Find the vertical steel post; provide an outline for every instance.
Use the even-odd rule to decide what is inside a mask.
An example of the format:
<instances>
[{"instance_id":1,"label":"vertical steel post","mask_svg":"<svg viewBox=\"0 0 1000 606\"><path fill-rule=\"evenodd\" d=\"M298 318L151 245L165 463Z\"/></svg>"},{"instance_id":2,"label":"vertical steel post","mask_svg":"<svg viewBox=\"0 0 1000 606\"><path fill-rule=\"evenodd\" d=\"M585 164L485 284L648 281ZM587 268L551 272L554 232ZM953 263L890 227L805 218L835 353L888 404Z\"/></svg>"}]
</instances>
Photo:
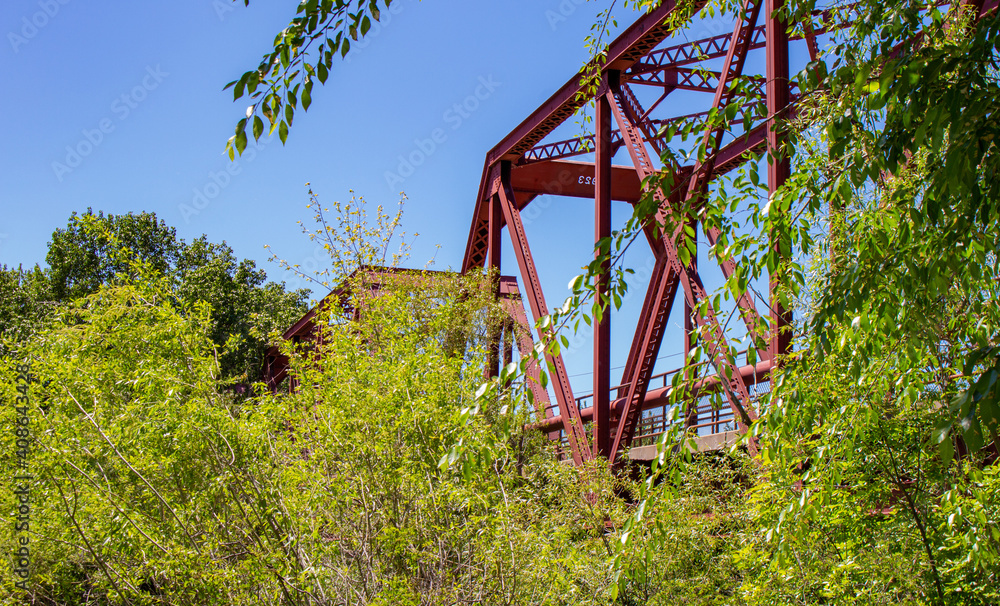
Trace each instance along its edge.
<instances>
[{"instance_id":1,"label":"vertical steel post","mask_svg":"<svg viewBox=\"0 0 1000 606\"><path fill-rule=\"evenodd\" d=\"M537 322L548 313L537 270L529 246L515 198L515 194L511 184L511 162L501 160L499 168L499 180L497 184L497 192L501 206L527 292L528 301ZM549 368L549 377L553 386L571 449L574 463L579 464L592 458L592 448L581 418L578 405L573 395L562 356L546 352L545 358ZM550 328L540 330L539 336L543 341L553 336Z\"/></svg>"},{"instance_id":2,"label":"vertical steel post","mask_svg":"<svg viewBox=\"0 0 1000 606\"><path fill-rule=\"evenodd\" d=\"M594 456L608 458L611 453L614 429L611 424L610 411L610 377L611 305L608 291L610 264L606 258L601 265L601 271L595 281L595 305L602 305L603 309L599 320L595 318L593 375L594 437ZM595 248L601 240L611 237L611 170L612 150L611 142L612 114L607 95L599 95L596 100L595 191ZM609 246L604 246L594 252L598 258L610 251Z\"/></svg>"},{"instance_id":3,"label":"vertical steel post","mask_svg":"<svg viewBox=\"0 0 1000 606\"><path fill-rule=\"evenodd\" d=\"M490 197L489 208L488 243L488 267L492 283L493 293L495 298L499 297L499 291L501 260L502 211L499 196L495 195ZM489 354L487 362L486 374L487 378L499 376L501 336L501 326L496 327L490 327Z\"/></svg>"},{"instance_id":4,"label":"vertical steel post","mask_svg":"<svg viewBox=\"0 0 1000 606\"><path fill-rule=\"evenodd\" d=\"M684 306L684 368L688 366L693 340L697 333L694 318L694 310L685 297ZM689 427L697 424L698 418L698 398L693 398L687 402L685 414L685 424ZM691 258L690 264L696 273L698 269L697 244L698 220L688 222L694 230L694 253ZM694 381L694 371L690 368L686 373L686 381Z\"/></svg>"},{"instance_id":5,"label":"vertical steel post","mask_svg":"<svg viewBox=\"0 0 1000 606\"><path fill-rule=\"evenodd\" d=\"M503 364L508 365L512 363L513 359L514 337L514 324L509 320L505 319L502 325L503 329Z\"/></svg>"},{"instance_id":6,"label":"vertical steel post","mask_svg":"<svg viewBox=\"0 0 1000 606\"><path fill-rule=\"evenodd\" d=\"M788 36L785 22L775 14L782 8L783 0L765 0L766 72L766 103L768 115L767 150L769 195L773 195L786 181L790 172L790 161L787 140L782 122L787 117L783 114L789 103L789 81ZM779 281L773 274L770 278L769 296L771 312L771 331L769 349L771 359L777 364L778 357L788 353L791 347L791 314L781 303L778 296ZM790 251L782 251L779 234L771 232L771 247L779 256Z\"/></svg>"}]
</instances>

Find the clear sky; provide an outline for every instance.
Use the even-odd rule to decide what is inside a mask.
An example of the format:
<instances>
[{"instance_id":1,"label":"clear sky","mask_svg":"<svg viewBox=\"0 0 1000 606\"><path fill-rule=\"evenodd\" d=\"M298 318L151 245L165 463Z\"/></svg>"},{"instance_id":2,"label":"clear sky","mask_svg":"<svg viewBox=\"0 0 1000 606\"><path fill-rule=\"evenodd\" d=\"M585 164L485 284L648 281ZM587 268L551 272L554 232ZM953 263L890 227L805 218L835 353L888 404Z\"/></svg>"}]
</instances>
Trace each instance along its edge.
<instances>
[{"instance_id":1,"label":"clear sky","mask_svg":"<svg viewBox=\"0 0 1000 606\"><path fill-rule=\"evenodd\" d=\"M343 199L351 188L371 201L395 203L401 190L407 193L405 228L420 233L413 259L423 263L440 243L439 267L460 264L486 151L568 78L585 59L583 41L600 3L583 4L551 24L547 11L559 11L559 1L461 2L398 0L366 44L357 45L323 88L317 86L310 112L298 113L286 147L275 138L231 168L222 148L246 105L221 87L255 65L294 12L295 1L256 0L247 8L227 0L190 0L170 3L63 0L7 0L2 11L2 76L8 87L0 103L7 118L0 183L4 211L0 231L0 263L42 263L51 231L65 225L71 212L91 207L109 212L153 211L189 240L205 232L213 240L227 240L240 256L266 261L263 244L270 244L290 260L312 254L295 221L308 219L305 183L309 181L324 200ZM397 181L385 177L436 128L443 128L448 137L410 177ZM447 111L474 93L484 81L485 99L466 117ZM206 207L191 215L198 192L209 201Z\"/></svg>"},{"instance_id":2,"label":"clear sky","mask_svg":"<svg viewBox=\"0 0 1000 606\"><path fill-rule=\"evenodd\" d=\"M290 263L308 264L315 254L296 222L308 222L306 181L327 202L349 198L352 189L372 203L395 204L402 190L408 195L403 228L419 233L409 265L420 267L435 254L438 270L461 265L485 153L573 74L585 60L584 39L605 3L574 0L435 1L397 0L362 44L353 46L347 61L336 64L326 85L315 87L309 113L297 112L286 147L273 137L232 164L222 151L246 105L221 88L255 65L294 13L294 0L252 0L249 8L226 0L180 0L168 2L57 0L6 0L0 13L0 73L8 91L0 100L7 129L0 150L0 264L42 264L51 232L88 207L115 214L149 210L174 227L186 241L206 233L212 241L227 241L239 256L254 259L275 279L294 280L267 260L266 243ZM584 200L552 198L525 218L550 306L561 304L568 280L587 262L592 250L593 206ZM415 150L437 128L447 136L409 176L399 172L400 158ZM575 387L587 392L590 346L585 339L568 360ZM616 366L623 364L633 325L627 318L615 328ZM481 99L463 116L452 109L478 90ZM641 274L652 260L644 250L629 259ZM508 244L504 252L504 273L517 275L515 259ZM642 300L640 291L625 311L632 318ZM615 222L622 223L630 210L616 204ZM619 10L621 27L636 16Z\"/></svg>"}]
</instances>

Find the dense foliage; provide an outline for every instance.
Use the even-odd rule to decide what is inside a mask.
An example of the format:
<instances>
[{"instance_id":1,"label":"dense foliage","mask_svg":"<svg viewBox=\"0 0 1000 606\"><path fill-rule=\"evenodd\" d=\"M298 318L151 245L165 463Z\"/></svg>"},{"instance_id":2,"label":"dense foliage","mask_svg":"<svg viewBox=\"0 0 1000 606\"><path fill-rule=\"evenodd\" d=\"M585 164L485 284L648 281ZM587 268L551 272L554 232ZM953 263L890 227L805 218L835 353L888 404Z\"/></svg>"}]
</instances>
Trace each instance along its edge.
<instances>
[{"instance_id":1,"label":"dense foliage","mask_svg":"<svg viewBox=\"0 0 1000 606\"><path fill-rule=\"evenodd\" d=\"M236 400L220 390L208 306L181 304L169 281L143 269L135 281L105 287L67 307L20 352L36 376L30 392L33 579L25 597L38 603L303 604L378 603L559 603L578 592L583 603L608 585L600 534L603 527L574 472L547 455L541 435L521 432L518 415L461 416L461 407L475 406L487 326L494 311L487 282L440 274L431 282L414 275L403 285L382 284L378 296L353 300L363 311L361 322L344 323L339 308L324 312L330 321L318 348L289 352L303 387L295 393ZM456 439L487 446L492 458L474 470L439 466L438 454ZM4 363L3 399L14 401L16 363ZM4 433L4 460L14 466L14 434ZM13 600L11 572L4 568L3 593ZM2 526L5 550L15 543L11 524ZM15 508L17 495L4 491L4 509ZM13 405L2 410L7 424L15 424Z\"/></svg>"},{"instance_id":2,"label":"dense foliage","mask_svg":"<svg viewBox=\"0 0 1000 606\"><path fill-rule=\"evenodd\" d=\"M229 245L209 242L205 235L189 243L178 238L174 229L148 212L119 215L96 213L89 210L83 214L72 214L66 228L53 232L46 259L47 269L36 267L30 271L3 268L0 278L0 332L5 338L2 346L9 349L23 342L53 314L59 304L67 304L96 292L102 287L134 279L136 262L169 278L176 286L178 299L189 305L204 301L211 306L211 337L220 358L222 376L235 383L249 384L259 378L263 352L268 345L270 332L282 330L305 312L308 291L287 292L282 283L268 282L265 272L249 260L238 260Z\"/></svg>"},{"instance_id":3,"label":"dense foliage","mask_svg":"<svg viewBox=\"0 0 1000 606\"><path fill-rule=\"evenodd\" d=\"M775 275L785 287L777 295L797 313L795 354L788 359L752 433L761 448L761 477L747 510L761 530L745 535L743 601L762 604L875 603L991 604L997 601L1000 537L997 527L997 473L1000 325L997 261L1000 205L997 188L996 118L1000 69L1000 19L995 12L975 21L972 7L864 2L843 8L854 20L798 77L802 92L795 118L778 122L794 147L791 179L771 197L757 174L771 158L761 157L679 210L724 231L712 255L736 260L741 269L726 286L736 296L751 282ZM576 282L572 302L550 322L569 322L583 314L596 263ZM790 2L783 11L794 33L822 29L813 19L816 2ZM612 255L626 247L655 207L649 197L626 228L605 244ZM678 142L705 128L741 129L731 118L740 112L727 110L677 132ZM705 158L706 150L697 144L688 151L691 158ZM665 174L658 185L669 190L675 183ZM732 110L748 101L738 94Z\"/></svg>"},{"instance_id":4,"label":"dense foliage","mask_svg":"<svg viewBox=\"0 0 1000 606\"><path fill-rule=\"evenodd\" d=\"M803 254L813 255L814 265L788 263L785 274L799 288L806 336L798 346L804 353L788 367L759 430L773 466L774 487L785 493L784 522L775 520L778 568L800 568L802 544L809 536L808 551L826 543L831 555L829 572L816 578L813 592L872 593L883 601L995 604L1000 545L996 524L996 470L988 466L996 456L1000 412L996 384L1000 314L997 267L1000 200L996 178L998 156L995 142L1000 24L995 13L973 25L970 12L919 4L895 6L867 5L845 40L814 65L813 99L805 104L808 121L796 134L801 152L791 183L772 204L798 220L783 219L787 236ZM886 577L885 562L865 557L866 548L910 561L910 578ZM829 236L818 248L802 233L820 216L828 222ZM877 513L891 503L891 514Z\"/></svg>"},{"instance_id":5,"label":"dense foliage","mask_svg":"<svg viewBox=\"0 0 1000 606\"><path fill-rule=\"evenodd\" d=\"M49 279L41 269L36 267L31 270L24 270L22 266L15 269L4 266L0 268L0 353L6 356L10 355L15 344L26 341L42 323L48 314L52 299Z\"/></svg>"}]
</instances>

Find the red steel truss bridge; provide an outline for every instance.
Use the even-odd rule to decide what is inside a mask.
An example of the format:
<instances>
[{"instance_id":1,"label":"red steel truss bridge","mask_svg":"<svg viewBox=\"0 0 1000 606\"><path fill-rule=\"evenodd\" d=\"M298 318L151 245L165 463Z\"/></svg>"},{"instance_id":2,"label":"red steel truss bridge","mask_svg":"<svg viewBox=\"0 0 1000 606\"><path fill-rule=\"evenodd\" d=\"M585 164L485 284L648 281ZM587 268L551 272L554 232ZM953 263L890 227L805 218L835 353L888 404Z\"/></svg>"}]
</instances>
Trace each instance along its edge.
<instances>
[{"instance_id":1,"label":"red steel truss bridge","mask_svg":"<svg viewBox=\"0 0 1000 606\"><path fill-rule=\"evenodd\" d=\"M595 243L611 235L611 202L638 203L646 178L671 169L676 187L669 198L656 191L656 222L668 225L672 206L698 200L722 176L766 152L768 194L774 193L790 175L781 123L795 108L798 87L790 80L789 53L817 58L817 37L851 23L853 5L813 13L812 24L800 35L790 35L776 12L782 0L744 0L731 32L689 41L692 20L676 19L678 11L692 7L667 0L631 25L609 47L594 87L586 87L580 74L575 75L489 151L486 157L461 271L483 267L501 269L501 237L506 226L530 310L535 322L549 312L521 214L539 195L557 195L594 200ZM770 389L769 374L791 350L790 314L778 304L773 279L766 297L746 293L734 298L734 311L750 336L769 345L752 365L733 351L717 313L699 305L708 295L696 257L685 263L672 234L647 228L646 237L655 262L622 375L614 385L611 372L611 312L594 323L592 394L574 395L561 355L545 355L556 403L551 403L547 391L534 384L534 427L565 443L565 451L577 464L602 456L613 463L625 456L646 458L655 437L666 429L672 373L699 373L694 393L682 418L706 449L728 443L757 417L756 397ZM697 136L707 150L703 160L683 166L660 161L671 142L665 128L749 98L744 107L751 127L724 130L704 122ZM653 374L671 311L677 298L683 306L686 334L694 333L710 359L700 367ZM593 134L558 140L556 129L591 101L595 104ZM516 279L502 278L499 292L514 321L526 329L530 327ZM530 330L519 330L499 340L491 371L497 373L501 357L510 361L512 341L524 352L532 347ZM675 113L677 90L702 93L701 112ZM711 246L721 234L717 227L691 224ZM996 8L997 0L970 3L978 17ZM598 295L608 289L607 267L595 285ZM726 279L738 269L730 260L718 268ZM720 411L704 395L713 392L727 405ZM762 314L769 317L769 334L759 334ZM683 338L685 361L692 339Z\"/></svg>"}]
</instances>

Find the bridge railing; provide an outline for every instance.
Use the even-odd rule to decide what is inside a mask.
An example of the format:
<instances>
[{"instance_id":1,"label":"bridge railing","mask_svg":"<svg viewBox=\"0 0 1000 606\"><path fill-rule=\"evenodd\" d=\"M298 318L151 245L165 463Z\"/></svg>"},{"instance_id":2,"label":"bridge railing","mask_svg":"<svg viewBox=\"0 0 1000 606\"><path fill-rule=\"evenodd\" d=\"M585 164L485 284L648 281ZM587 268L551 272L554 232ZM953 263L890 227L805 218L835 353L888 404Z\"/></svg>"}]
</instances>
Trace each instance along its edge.
<instances>
[{"instance_id":1,"label":"bridge railing","mask_svg":"<svg viewBox=\"0 0 1000 606\"><path fill-rule=\"evenodd\" d=\"M687 431L697 436L705 436L735 430L736 426L733 412L719 388L719 382L702 381L703 386L695 390L686 401L679 403L670 403L670 389L675 375L687 371L694 381L714 376L713 367L706 361L684 368L677 368L651 376L632 447L654 444L664 432L671 428L669 411L676 406L682 406L686 409L673 416L675 424L684 424ZM592 439L593 394L584 394L575 398L576 405L581 414L588 436ZM758 378L757 372L746 378L752 402L770 391L770 380L766 377ZM615 385L609 390L612 406L612 422L616 421L614 410L622 403L616 401L623 398L629 384ZM558 403L552 402L545 411L545 417L560 417ZM564 429L558 431L561 450L568 452L568 443ZM747 367L746 351L737 353L737 366Z\"/></svg>"}]
</instances>

